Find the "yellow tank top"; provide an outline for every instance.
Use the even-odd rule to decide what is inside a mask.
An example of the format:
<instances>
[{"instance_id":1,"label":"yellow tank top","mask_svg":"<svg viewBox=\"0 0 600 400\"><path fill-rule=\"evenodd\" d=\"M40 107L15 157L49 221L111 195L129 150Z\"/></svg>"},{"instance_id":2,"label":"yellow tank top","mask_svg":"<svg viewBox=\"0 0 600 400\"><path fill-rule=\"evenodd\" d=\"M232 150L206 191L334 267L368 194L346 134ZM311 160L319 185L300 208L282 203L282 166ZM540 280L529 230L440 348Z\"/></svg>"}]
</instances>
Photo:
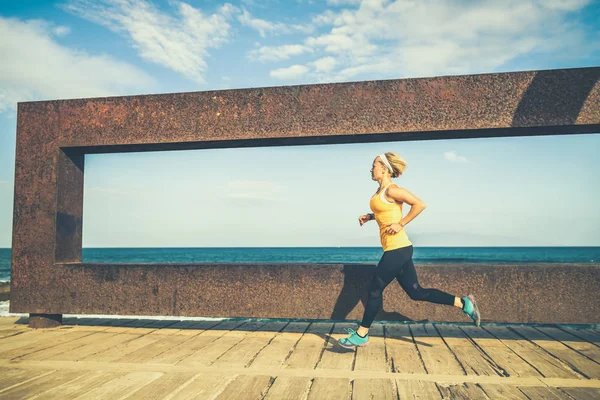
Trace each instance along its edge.
<instances>
[{"instance_id":1,"label":"yellow tank top","mask_svg":"<svg viewBox=\"0 0 600 400\"><path fill-rule=\"evenodd\" d=\"M381 243L384 251L387 251L410 246L412 245L404 229L396 234L389 234L384 231L390 223L399 223L402 218L402 209L400 204L394 203L390 203L385 197L385 193L390 185L388 185L381 190L380 193L374 195L370 200L370 207L379 226Z\"/></svg>"}]
</instances>

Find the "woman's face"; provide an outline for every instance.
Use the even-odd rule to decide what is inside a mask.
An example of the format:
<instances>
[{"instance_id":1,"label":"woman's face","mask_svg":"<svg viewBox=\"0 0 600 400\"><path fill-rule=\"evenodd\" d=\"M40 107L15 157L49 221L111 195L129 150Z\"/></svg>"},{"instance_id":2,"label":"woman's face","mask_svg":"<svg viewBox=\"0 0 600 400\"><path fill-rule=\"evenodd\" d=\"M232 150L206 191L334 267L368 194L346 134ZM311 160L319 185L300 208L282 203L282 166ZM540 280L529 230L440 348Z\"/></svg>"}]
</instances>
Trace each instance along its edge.
<instances>
[{"instance_id":1,"label":"woman's face","mask_svg":"<svg viewBox=\"0 0 600 400\"><path fill-rule=\"evenodd\" d=\"M379 157L375 157L377 158L373 161L372 167L370 171L371 172L372 180L378 180L382 179L385 173L385 168L379 160Z\"/></svg>"}]
</instances>

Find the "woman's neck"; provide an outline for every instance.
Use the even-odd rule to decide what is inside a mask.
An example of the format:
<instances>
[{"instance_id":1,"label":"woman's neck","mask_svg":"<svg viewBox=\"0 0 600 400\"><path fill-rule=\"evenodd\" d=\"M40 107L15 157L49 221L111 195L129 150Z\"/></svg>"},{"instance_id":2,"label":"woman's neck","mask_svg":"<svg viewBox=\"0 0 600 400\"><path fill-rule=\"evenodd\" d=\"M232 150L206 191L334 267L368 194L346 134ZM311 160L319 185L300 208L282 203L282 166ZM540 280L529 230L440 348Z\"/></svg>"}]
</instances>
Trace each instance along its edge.
<instances>
[{"instance_id":1,"label":"woman's neck","mask_svg":"<svg viewBox=\"0 0 600 400\"><path fill-rule=\"evenodd\" d=\"M390 184L391 183L391 179L386 177L385 178L381 178L383 179L379 182L380 186L378 190L379 191L384 187Z\"/></svg>"}]
</instances>

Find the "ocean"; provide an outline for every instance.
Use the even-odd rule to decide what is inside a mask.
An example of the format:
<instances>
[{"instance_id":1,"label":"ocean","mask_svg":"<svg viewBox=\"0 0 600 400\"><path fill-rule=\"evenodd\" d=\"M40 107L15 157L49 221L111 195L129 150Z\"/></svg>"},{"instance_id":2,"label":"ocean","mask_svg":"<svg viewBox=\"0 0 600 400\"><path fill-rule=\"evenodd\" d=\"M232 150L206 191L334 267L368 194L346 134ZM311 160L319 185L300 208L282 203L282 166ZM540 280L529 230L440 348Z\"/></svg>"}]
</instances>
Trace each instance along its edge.
<instances>
[{"instance_id":1,"label":"ocean","mask_svg":"<svg viewBox=\"0 0 600 400\"><path fill-rule=\"evenodd\" d=\"M94 263L319 263L323 264L336 263L377 263L383 253L380 247L313 247L299 248L294 248L84 248L82 255L83 262ZM600 263L600 247L415 247L413 259L417 264L495 263L493 264L528 263ZM11 249L0 249L0 281L10 281Z\"/></svg>"}]
</instances>

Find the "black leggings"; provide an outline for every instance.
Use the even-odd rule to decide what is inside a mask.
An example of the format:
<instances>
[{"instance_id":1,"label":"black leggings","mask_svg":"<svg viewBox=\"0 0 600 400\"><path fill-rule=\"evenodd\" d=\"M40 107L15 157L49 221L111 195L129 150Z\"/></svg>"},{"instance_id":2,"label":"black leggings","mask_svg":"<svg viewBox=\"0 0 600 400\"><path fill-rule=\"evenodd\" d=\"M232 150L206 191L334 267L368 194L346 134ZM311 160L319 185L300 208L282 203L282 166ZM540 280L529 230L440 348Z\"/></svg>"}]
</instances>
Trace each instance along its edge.
<instances>
[{"instance_id":1,"label":"black leggings","mask_svg":"<svg viewBox=\"0 0 600 400\"><path fill-rule=\"evenodd\" d=\"M425 301L440 304L453 305L455 296L436 289L429 289L423 288L419 285L414 265L412 260L413 250L413 246L408 246L403 248L387 251L383 255L378 265L374 276L369 287L368 298L361 326L369 328L382 306L383 298L382 300L383 291L392 280L396 278L404 290L412 300Z\"/></svg>"}]
</instances>

